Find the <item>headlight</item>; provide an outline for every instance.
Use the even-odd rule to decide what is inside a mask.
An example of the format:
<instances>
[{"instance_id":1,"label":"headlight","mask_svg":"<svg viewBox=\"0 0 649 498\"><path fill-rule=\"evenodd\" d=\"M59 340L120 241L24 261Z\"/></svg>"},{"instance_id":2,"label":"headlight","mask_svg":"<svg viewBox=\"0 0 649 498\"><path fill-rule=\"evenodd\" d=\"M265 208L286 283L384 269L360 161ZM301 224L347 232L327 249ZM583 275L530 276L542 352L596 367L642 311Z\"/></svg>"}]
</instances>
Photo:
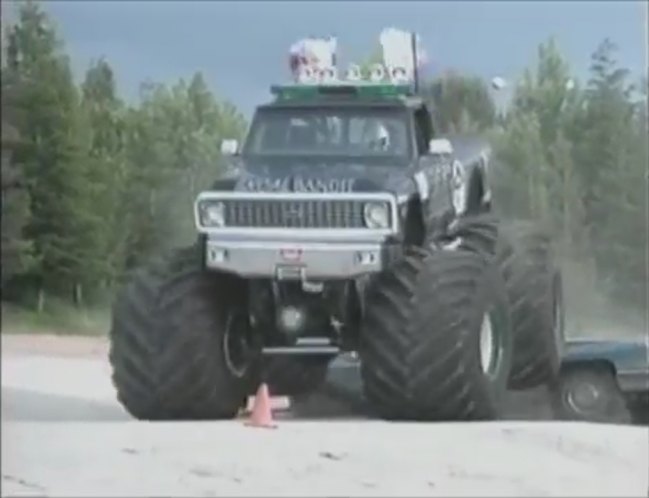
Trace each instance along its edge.
<instances>
[{"instance_id":1,"label":"headlight","mask_svg":"<svg viewBox=\"0 0 649 498\"><path fill-rule=\"evenodd\" d=\"M223 227L225 224L225 206L223 202L205 202L200 207L200 212L201 224L206 227Z\"/></svg>"},{"instance_id":2,"label":"headlight","mask_svg":"<svg viewBox=\"0 0 649 498\"><path fill-rule=\"evenodd\" d=\"M390 214L388 203L369 202L364 205L364 220L368 228L375 229L382 229L389 228Z\"/></svg>"}]
</instances>

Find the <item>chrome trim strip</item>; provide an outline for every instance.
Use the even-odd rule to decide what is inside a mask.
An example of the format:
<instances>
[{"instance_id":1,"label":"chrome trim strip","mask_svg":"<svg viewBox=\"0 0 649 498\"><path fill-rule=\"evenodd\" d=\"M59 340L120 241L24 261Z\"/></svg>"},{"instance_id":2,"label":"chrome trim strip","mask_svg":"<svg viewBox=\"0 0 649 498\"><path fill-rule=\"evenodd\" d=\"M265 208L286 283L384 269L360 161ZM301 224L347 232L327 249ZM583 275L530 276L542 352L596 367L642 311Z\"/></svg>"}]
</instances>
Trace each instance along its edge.
<instances>
[{"instance_id":1,"label":"chrome trim strip","mask_svg":"<svg viewBox=\"0 0 649 498\"><path fill-rule=\"evenodd\" d=\"M333 346L303 347L296 346L292 347L264 347L261 352L266 355L289 355L312 354L334 355L340 353L340 348Z\"/></svg>"},{"instance_id":2,"label":"chrome trim strip","mask_svg":"<svg viewBox=\"0 0 649 498\"><path fill-rule=\"evenodd\" d=\"M324 243L347 242L364 242L381 243L386 237L397 234L390 229L324 229L266 228L242 228L199 229L199 232L207 235L209 240L217 241L222 240L233 242L240 238L241 242L253 240L257 241L266 240L300 242L319 241Z\"/></svg>"},{"instance_id":3,"label":"chrome trim strip","mask_svg":"<svg viewBox=\"0 0 649 498\"><path fill-rule=\"evenodd\" d=\"M644 392L649 390L649 369L640 369L636 370L621 370L617 372L617 377L618 383L623 391L635 391Z\"/></svg>"}]
</instances>

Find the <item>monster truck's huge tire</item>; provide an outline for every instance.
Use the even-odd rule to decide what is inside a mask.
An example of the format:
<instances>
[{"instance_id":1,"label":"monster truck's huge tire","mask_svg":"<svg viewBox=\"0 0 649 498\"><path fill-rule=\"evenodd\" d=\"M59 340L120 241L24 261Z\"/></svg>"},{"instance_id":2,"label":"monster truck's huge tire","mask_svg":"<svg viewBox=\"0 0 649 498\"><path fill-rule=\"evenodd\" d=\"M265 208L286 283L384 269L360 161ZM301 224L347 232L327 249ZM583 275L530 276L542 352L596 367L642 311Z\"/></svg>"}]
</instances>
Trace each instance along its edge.
<instances>
[{"instance_id":1,"label":"monster truck's huge tire","mask_svg":"<svg viewBox=\"0 0 649 498\"><path fill-rule=\"evenodd\" d=\"M512 341L508 310L503 284L494 268L485 257L475 252L413 249L406 254L403 260L382 275L368 292L366 317L361 332L361 373L365 397L381 417L390 419L439 420L491 419L500 417L512 355Z\"/></svg>"},{"instance_id":2,"label":"monster truck's huge tire","mask_svg":"<svg viewBox=\"0 0 649 498\"><path fill-rule=\"evenodd\" d=\"M509 385L511 389L530 389L544 384L549 385L557 381L565 342L565 324L563 286L561 272L553 258L551 238L543 229L528 221L501 222L491 213L461 220L453 226L452 237L460 237L462 247L491 257L495 256L506 286L511 312L514 341L514 356Z\"/></svg>"},{"instance_id":3,"label":"monster truck's huge tire","mask_svg":"<svg viewBox=\"0 0 649 498\"><path fill-rule=\"evenodd\" d=\"M549 235L531 223L521 221L502 225L499 230L497 253L498 263L506 283L507 293L511 309L512 325L514 336L514 355L509 387L513 389L528 389L557 382L565 338L564 325L563 289L561 274L553 259L551 239Z\"/></svg>"},{"instance_id":4,"label":"monster truck's huge tire","mask_svg":"<svg viewBox=\"0 0 649 498\"><path fill-rule=\"evenodd\" d=\"M279 356L264 359L265 377L268 383L270 391L273 395L302 397L316 391L322 384L326 378L330 358L321 356L301 357L289 357Z\"/></svg>"},{"instance_id":5,"label":"monster truck's huge tire","mask_svg":"<svg viewBox=\"0 0 649 498\"><path fill-rule=\"evenodd\" d=\"M251 368L241 368L239 372L227 365L238 365L233 361L236 341L233 333L240 315L236 315L237 282L228 276L208 274L201 269L199 251L194 247L179 252L163 262L138 272L119 294L114 305L110 341L110 357L118 399L135 418L151 420L182 419L218 419L234 417L252 389ZM240 325L235 332L245 334L245 326Z\"/></svg>"}]
</instances>

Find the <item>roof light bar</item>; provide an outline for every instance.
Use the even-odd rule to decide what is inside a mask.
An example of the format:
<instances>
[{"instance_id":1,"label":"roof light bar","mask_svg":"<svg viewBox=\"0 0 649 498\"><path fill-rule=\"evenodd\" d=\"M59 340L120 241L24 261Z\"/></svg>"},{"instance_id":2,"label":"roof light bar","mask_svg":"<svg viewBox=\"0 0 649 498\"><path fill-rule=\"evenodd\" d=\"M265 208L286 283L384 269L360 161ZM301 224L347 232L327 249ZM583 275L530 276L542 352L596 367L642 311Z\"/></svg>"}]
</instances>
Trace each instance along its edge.
<instances>
[{"instance_id":1,"label":"roof light bar","mask_svg":"<svg viewBox=\"0 0 649 498\"><path fill-rule=\"evenodd\" d=\"M378 85L390 84L401 86L411 84L415 92L417 88L417 68L425 62L426 56L419 46L419 37L412 33L392 28L382 30L379 40L382 52L382 62L374 64L369 68L369 74L363 74L361 67L352 63L341 78L337 66L337 41L335 37L319 38L311 37L300 40L291 46L289 52L289 65L295 84L312 86L325 85L340 86L373 84ZM345 92L334 92L339 95Z\"/></svg>"}]
</instances>

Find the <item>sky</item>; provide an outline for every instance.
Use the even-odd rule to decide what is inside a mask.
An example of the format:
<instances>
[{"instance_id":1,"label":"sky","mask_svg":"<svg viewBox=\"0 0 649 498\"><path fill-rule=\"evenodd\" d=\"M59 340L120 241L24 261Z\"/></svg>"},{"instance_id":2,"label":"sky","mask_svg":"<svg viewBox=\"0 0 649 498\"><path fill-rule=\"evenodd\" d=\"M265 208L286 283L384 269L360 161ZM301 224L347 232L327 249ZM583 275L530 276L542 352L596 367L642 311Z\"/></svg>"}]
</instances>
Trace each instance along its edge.
<instances>
[{"instance_id":1,"label":"sky","mask_svg":"<svg viewBox=\"0 0 649 498\"><path fill-rule=\"evenodd\" d=\"M506 1L502 2L472 1L389 2L295 1L289 2L257 1L219 2L215 1L51 0L45 4L62 33L76 75L80 79L93 59L105 57L114 68L122 95L129 99L137 98L140 83L145 80L170 82L202 71L217 96L230 100L248 116L256 104L269 100L269 85L288 81L287 51L290 45L301 37L334 35L338 38L339 56L343 61L357 61L372 52L382 28L391 27L417 31L431 60L430 73L452 68L488 78L499 76L512 80L534 61L538 44L554 36L578 78L583 79L588 68L590 54L606 36L619 46L618 60L636 75L647 74L647 22L645 1Z\"/></svg>"}]
</instances>

